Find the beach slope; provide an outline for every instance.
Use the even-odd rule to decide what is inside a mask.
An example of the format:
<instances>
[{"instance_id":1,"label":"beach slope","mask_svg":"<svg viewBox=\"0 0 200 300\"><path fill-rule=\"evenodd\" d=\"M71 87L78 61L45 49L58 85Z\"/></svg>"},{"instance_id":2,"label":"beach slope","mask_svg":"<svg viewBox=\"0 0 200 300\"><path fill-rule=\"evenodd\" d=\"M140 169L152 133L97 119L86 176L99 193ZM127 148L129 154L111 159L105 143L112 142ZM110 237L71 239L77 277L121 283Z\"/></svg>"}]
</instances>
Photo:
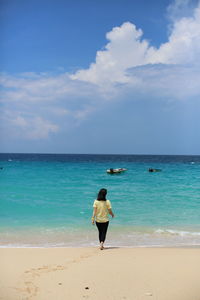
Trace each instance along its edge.
<instances>
[{"instance_id":1,"label":"beach slope","mask_svg":"<svg viewBox=\"0 0 200 300\"><path fill-rule=\"evenodd\" d=\"M120 299L141 300L147 299L156 300L200 300L200 286L199 282L200 274L200 249L193 248L108 248L102 251L96 248L0 248L0 300L26 300L30 299L45 300L62 300L66 299L75 300L87 299L96 300L116 300Z\"/></svg>"}]
</instances>

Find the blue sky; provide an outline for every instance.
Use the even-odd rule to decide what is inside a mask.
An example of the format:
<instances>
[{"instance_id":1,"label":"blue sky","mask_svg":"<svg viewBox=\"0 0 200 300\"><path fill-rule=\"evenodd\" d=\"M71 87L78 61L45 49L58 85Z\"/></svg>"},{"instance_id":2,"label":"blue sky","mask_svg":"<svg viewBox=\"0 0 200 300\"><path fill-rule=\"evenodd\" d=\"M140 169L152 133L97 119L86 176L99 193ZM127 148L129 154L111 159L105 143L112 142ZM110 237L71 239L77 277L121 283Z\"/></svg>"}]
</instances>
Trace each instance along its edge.
<instances>
[{"instance_id":1,"label":"blue sky","mask_svg":"<svg viewBox=\"0 0 200 300\"><path fill-rule=\"evenodd\" d=\"M199 122L200 104L200 3L196 0L155 1L157 0L104 0L98 1L86 0L82 1L56 0L0 0L0 13L1 57L0 66L1 76L0 115L1 152L78 153L167 154L200 154Z\"/></svg>"}]
</instances>

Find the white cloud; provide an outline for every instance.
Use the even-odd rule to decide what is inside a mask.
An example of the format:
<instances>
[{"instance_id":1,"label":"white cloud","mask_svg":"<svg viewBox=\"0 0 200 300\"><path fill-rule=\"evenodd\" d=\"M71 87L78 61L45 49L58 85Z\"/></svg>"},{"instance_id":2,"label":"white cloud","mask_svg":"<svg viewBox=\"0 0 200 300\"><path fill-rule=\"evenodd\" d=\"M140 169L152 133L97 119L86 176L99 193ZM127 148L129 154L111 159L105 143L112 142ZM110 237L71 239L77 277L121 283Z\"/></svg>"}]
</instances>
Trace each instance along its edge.
<instances>
[{"instance_id":1,"label":"white cloud","mask_svg":"<svg viewBox=\"0 0 200 300\"><path fill-rule=\"evenodd\" d=\"M80 70L73 74L63 73L55 75L46 73L27 73L15 75L2 74L1 83L3 88L0 96L2 104L2 113L0 117L3 119L4 129L8 128L10 134L17 137L23 137L29 139L46 139L51 135L61 131L66 132L70 128L78 126L92 114L110 101L124 101L128 99L150 98L187 100L193 97L198 98L200 94L200 70L199 66L200 48L200 7L197 7L189 17L175 18L181 1L177 0L170 9L174 21L168 41L157 48L151 46L149 41L142 39L143 32L133 24L127 22L118 27L114 27L111 31L106 34L108 42L104 49L97 52L96 59L88 69ZM184 0L187 5L188 1Z\"/></svg>"},{"instance_id":2,"label":"white cloud","mask_svg":"<svg viewBox=\"0 0 200 300\"><path fill-rule=\"evenodd\" d=\"M200 88L200 71L198 66L178 65L151 64L138 68L129 69L130 83L126 85L123 89L122 93L126 92L133 95L133 99L136 99L142 95L147 99L151 99L155 98L168 100L173 101L177 100L182 101L190 101L190 99L197 99L199 102ZM136 85L134 78L132 84L131 79L132 77L136 77L140 79Z\"/></svg>"},{"instance_id":3,"label":"white cloud","mask_svg":"<svg viewBox=\"0 0 200 300\"><path fill-rule=\"evenodd\" d=\"M6 98L6 101L15 102L29 102L37 103L54 102L60 100L68 101L69 102L74 99L74 96L88 97L93 92L93 88L88 89L88 85L79 83L77 89L77 83L71 80L69 74L65 73L57 75L53 75L44 73L38 74L31 73L31 76L26 74L19 74L15 76L12 76L8 74L3 74L0 78L0 83L3 88L0 96L0 100Z\"/></svg>"},{"instance_id":4,"label":"white cloud","mask_svg":"<svg viewBox=\"0 0 200 300\"><path fill-rule=\"evenodd\" d=\"M199 2L199 0L175 0L171 2L167 9L168 18L173 22L177 21L179 19L186 17L191 17L193 14L194 9L198 6Z\"/></svg>"},{"instance_id":5,"label":"white cloud","mask_svg":"<svg viewBox=\"0 0 200 300\"><path fill-rule=\"evenodd\" d=\"M154 49L148 53L148 59L150 63L178 64L194 64L199 63L200 49L200 6L195 11L193 17L183 18L174 23L172 32L167 43L161 45L159 49Z\"/></svg>"},{"instance_id":6,"label":"white cloud","mask_svg":"<svg viewBox=\"0 0 200 300\"><path fill-rule=\"evenodd\" d=\"M9 136L30 139L47 139L52 133L54 134L60 131L66 132L70 128L77 126L91 114L101 103L99 100L94 107L94 94L97 101L98 99L97 90L92 87L88 88L88 84L72 81L66 73L58 75L44 74L37 74L32 73L28 74L18 74L17 76L13 76L6 74L2 74L1 79L1 83L2 89L0 97L0 101L2 105L1 115L0 117L3 128L2 132L9 132Z\"/></svg>"},{"instance_id":7,"label":"white cloud","mask_svg":"<svg viewBox=\"0 0 200 300\"><path fill-rule=\"evenodd\" d=\"M128 78L126 76L125 72L128 68L144 64L146 53L148 49L148 42L144 40L140 40L143 33L141 29L137 30L134 24L129 23L131 22L126 22L120 27L114 27L111 32L107 33L106 37L109 41L104 50L97 52L96 58L96 62L91 64L89 70L80 70L70 77L73 79L76 79L93 83L98 84L105 84L108 82L119 82L123 83L127 82Z\"/></svg>"},{"instance_id":8,"label":"white cloud","mask_svg":"<svg viewBox=\"0 0 200 300\"><path fill-rule=\"evenodd\" d=\"M24 114L21 112L12 111L11 109L4 111L3 120L4 126L8 127L3 129L6 130L10 130L15 138L19 138L34 139L34 140L39 139L47 139L50 134L55 133L59 131L59 127L55 124L52 122L34 114L28 113L30 114Z\"/></svg>"},{"instance_id":9,"label":"white cloud","mask_svg":"<svg viewBox=\"0 0 200 300\"><path fill-rule=\"evenodd\" d=\"M26 120L22 116L18 116L11 120L11 122L16 126L18 126L22 128L26 128L28 124Z\"/></svg>"},{"instance_id":10,"label":"white cloud","mask_svg":"<svg viewBox=\"0 0 200 300\"><path fill-rule=\"evenodd\" d=\"M57 125L47 120L41 118L41 117L36 116L31 120L29 119L28 129L29 127L30 129L31 130L27 130L27 127L25 131L26 133L28 138L35 139L41 139L46 138L48 137L50 133L56 133L59 129Z\"/></svg>"},{"instance_id":11,"label":"white cloud","mask_svg":"<svg viewBox=\"0 0 200 300\"><path fill-rule=\"evenodd\" d=\"M168 42L161 45L159 48L151 47L148 41L142 39L142 29L136 29L135 25L128 22L124 23L119 27L113 28L106 36L109 41L104 50L98 51L96 57L95 63L92 63L88 69L79 70L70 77L74 80L79 80L94 83L103 87L108 84L129 82L129 77L126 76L126 72L130 68L141 66L148 64L155 64L159 63L166 64L193 64L199 61L200 51L200 5L193 12L193 16L188 18L184 17L175 21L172 27Z\"/></svg>"}]
</instances>

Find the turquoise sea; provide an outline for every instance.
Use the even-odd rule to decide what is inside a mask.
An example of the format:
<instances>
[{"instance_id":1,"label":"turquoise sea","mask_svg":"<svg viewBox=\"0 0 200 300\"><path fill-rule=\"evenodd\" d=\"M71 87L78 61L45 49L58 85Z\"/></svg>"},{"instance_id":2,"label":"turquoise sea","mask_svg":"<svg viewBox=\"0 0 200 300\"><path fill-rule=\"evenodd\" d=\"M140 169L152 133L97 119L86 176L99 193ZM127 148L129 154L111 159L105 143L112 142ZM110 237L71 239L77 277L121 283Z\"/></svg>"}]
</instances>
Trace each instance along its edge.
<instances>
[{"instance_id":1,"label":"turquoise sea","mask_svg":"<svg viewBox=\"0 0 200 300\"><path fill-rule=\"evenodd\" d=\"M0 247L64 247L97 246L98 242L96 227L91 225L92 205L100 188L107 188L108 192L107 197L111 202L116 217L110 221L106 244L110 246L138 247L153 246L200 246L200 156L171 156L149 155L105 155L17 154L0 154ZM119 167L128 168L126 172L120 174L110 175L105 172L109 168L117 168ZM152 173L148 172L148 168L157 168L163 171Z\"/></svg>"}]
</instances>

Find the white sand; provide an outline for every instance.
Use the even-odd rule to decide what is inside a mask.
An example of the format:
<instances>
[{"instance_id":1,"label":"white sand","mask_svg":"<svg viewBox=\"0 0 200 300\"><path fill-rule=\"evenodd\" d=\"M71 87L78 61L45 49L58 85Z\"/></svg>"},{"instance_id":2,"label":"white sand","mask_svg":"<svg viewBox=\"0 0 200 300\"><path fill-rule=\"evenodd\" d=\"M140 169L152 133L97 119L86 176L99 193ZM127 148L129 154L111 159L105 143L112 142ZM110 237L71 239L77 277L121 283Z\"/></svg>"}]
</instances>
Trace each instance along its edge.
<instances>
[{"instance_id":1,"label":"white sand","mask_svg":"<svg viewBox=\"0 0 200 300\"><path fill-rule=\"evenodd\" d=\"M29 248L0 248L0 299L5 300L26 300L30 299L45 300L79 300L83 299L100 300L116 300L120 299L139 300L149 299L154 300L200 300L200 249L178 248L109 248L102 251L95 248L49 248L45 249Z\"/></svg>"}]
</instances>

